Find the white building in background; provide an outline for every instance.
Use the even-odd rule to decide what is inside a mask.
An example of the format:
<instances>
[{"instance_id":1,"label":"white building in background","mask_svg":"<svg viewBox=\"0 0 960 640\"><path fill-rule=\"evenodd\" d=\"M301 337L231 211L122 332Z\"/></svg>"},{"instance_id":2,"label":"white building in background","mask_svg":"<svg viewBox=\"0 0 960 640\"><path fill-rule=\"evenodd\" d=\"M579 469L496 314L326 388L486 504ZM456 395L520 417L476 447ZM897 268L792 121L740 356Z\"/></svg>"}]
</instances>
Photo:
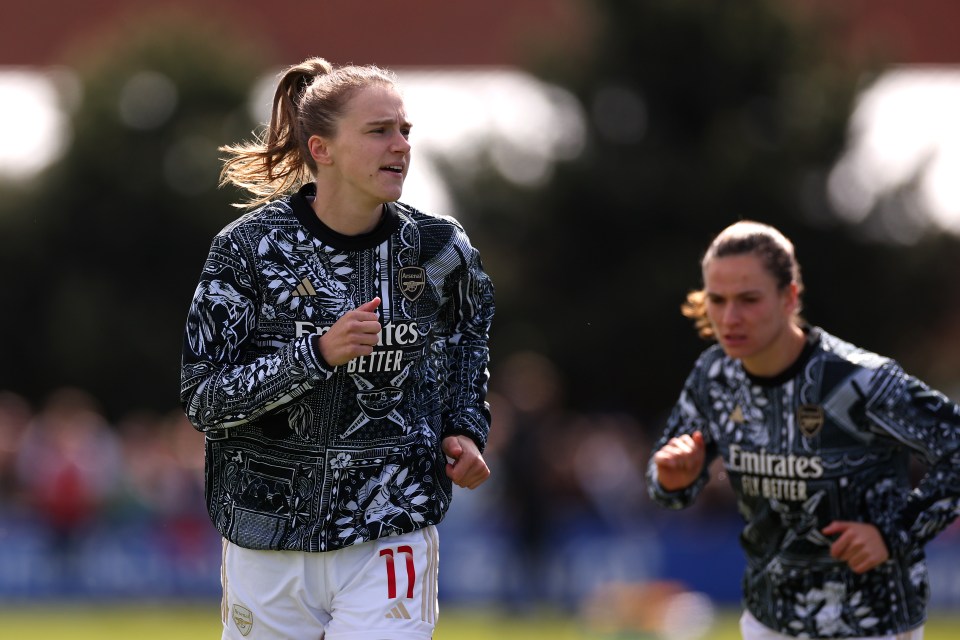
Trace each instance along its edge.
<instances>
[{"instance_id":1,"label":"white building in background","mask_svg":"<svg viewBox=\"0 0 960 640\"><path fill-rule=\"evenodd\" d=\"M880 199L899 191L903 193L911 216L900 225L890 220L886 229L894 241L909 242L929 224L960 235L960 66L910 66L895 68L883 74L860 95L850 122L847 149L834 167L829 180L829 197L839 213L853 222L864 220Z\"/></svg>"},{"instance_id":2,"label":"white building in background","mask_svg":"<svg viewBox=\"0 0 960 640\"><path fill-rule=\"evenodd\" d=\"M17 67L13 68L0 68L0 180L28 180L60 157L69 146L72 137L68 114L78 98L76 81L71 73L62 69L38 70Z\"/></svg>"},{"instance_id":3,"label":"white building in background","mask_svg":"<svg viewBox=\"0 0 960 640\"><path fill-rule=\"evenodd\" d=\"M455 215L455 207L436 167L438 160L466 169L482 162L497 169L508 181L532 187L549 181L555 162L579 155L585 140L585 118L575 97L566 90L544 82L523 71L504 67L453 70L415 69L398 70L408 113L414 127L412 138L414 153L402 200L426 211ZM0 179L27 180L63 155L71 140L70 111L80 100L78 81L66 70L30 71L23 69L0 69L0 119L4 128L0 150ZM133 76L117 102L118 118L128 126L142 129L161 125L176 107L176 87L152 71ZM268 74L251 90L250 111L256 122L267 122L277 74ZM235 140L210 141L214 146Z\"/></svg>"},{"instance_id":4,"label":"white building in background","mask_svg":"<svg viewBox=\"0 0 960 640\"><path fill-rule=\"evenodd\" d=\"M410 119L414 122L414 157L402 200L427 211L456 215L456 208L436 167L439 161L467 171L481 164L494 167L510 182L533 187L548 182L556 162L578 156L585 144L585 111L570 92L513 68L427 69L398 69ZM903 66L890 69L862 92L851 119L847 147L830 174L827 193L838 212L854 223L865 219L882 198L899 191L912 215L901 224L887 223L888 240L910 242L929 225L960 235L960 90L960 67ZM28 180L63 154L71 139L69 112L82 98L78 81L64 68L44 71L12 68L0 69L0 180ZM266 122L277 75L269 73L251 92L250 109L255 121ZM156 106L157 100L140 100L126 91L117 112L127 121L139 122L135 105ZM132 86L159 87L157 77L148 82L142 80Z\"/></svg>"}]
</instances>

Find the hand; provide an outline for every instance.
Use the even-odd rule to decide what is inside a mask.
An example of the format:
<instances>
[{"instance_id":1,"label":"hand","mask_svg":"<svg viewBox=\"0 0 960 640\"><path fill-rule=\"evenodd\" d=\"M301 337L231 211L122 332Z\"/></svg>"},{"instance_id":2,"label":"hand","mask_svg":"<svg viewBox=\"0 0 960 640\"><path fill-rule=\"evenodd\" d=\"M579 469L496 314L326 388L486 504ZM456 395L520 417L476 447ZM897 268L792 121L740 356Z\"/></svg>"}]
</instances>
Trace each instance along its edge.
<instances>
[{"instance_id":1,"label":"hand","mask_svg":"<svg viewBox=\"0 0 960 640\"><path fill-rule=\"evenodd\" d=\"M686 434L671 439L658 451L654 455L653 460L656 466L659 484L667 491L676 491L687 487L694 483L702 471L706 455L706 449L702 433L696 430L692 435Z\"/></svg>"},{"instance_id":2,"label":"hand","mask_svg":"<svg viewBox=\"0 0 960 640\"><path fill-rule=\"evenodd\" d=\"M824 535L831 536L839 534L838 538L832 544L830 550L831 556L848 564L852 571L858 574L864 573L876 567L889 559L889 552L882 536L876 526L869 523L844 521L833 521L821 530Z\"/></svg>"},{"instance_id":3,"label":"hand","mask_svg":"<svg viewBox=\"0 0 960 640\"><path fill-rule=\"evenodd\" d=\"M371 355L378 340L382 328L376 313L381 301L378 296L356 308L347 312L334 323L327 332L318 338L318 347L325 361L332 366L342 365L357 357Z\"/></svg>"},{"instance_id":4,"label":"hand","mask_svg":"<svg viewBox=\"0 0 960 640\"><path fill-rule=\"evenodd\" d=\"M446 474L457 486L473 490L489 477L490 471L483 458L476 443L465 434L445 437L442 442L442 449L448 459L446 467ZM449 462L452 458L453 462Z\"/></svg>"}]
</instances>

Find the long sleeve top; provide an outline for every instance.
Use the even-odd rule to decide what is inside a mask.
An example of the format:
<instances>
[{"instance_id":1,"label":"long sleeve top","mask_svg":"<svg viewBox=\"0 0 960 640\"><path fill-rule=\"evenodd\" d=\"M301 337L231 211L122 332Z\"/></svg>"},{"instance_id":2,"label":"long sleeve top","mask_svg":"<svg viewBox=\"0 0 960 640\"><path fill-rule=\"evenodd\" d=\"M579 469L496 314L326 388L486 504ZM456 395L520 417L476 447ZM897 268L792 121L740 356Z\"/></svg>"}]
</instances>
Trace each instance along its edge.
<instances>
[{"instance_id":1,"label":"long sleeve top","mask_svg":"<svg viewBox=\"0 0 960 640\"><path fill-rule=\"evenodd\" d=\"M894 361L856 347L817 328L808 328L807 346L794 366L775 378L754 378L716 345L706 350L694 365L654 452L675 436L701 430L707 446L707 461L700 477L692 486L671 493L660 486L652 459L648 468L648 489L652 499L672 509L690 505L708 480L709 461L721 456L745 524L740 537L747 561L742 587L745 607L764 625L788 636L820 638L870 637L896 634L919 626L925 621L928 585L923 546L957 517L960 506L960 407L906 372ZM828 552L833 540L820 531L834 520L865 521L878 527L890 552L890 560L859 576ZM909 456L914 455L928 468L916 487L910 482Z\"/></svg>"},{"instance_id":2,"label":"long sleeve top","mask_svg":"<svg viewBox=\"0 0 960 640\"><path fill-rule=\"evenodd\" d=\"M209 516L224 537L240 546L255 549L326 551L440 522L453 496L440 441L448 435L467 434L483 450L491 421L487 402L488 334L494 310L492 285L461 225L451 218L429 215L399 203L388 203L376 229L360 236L342 236L324 225L309 206L315 188L311 183L292 196L265 205L237 219L214 238L187 316L183 351L180 399L193 426L206 434L206 497ZM378 296L383 300L378 310L383 328L373 353L339 366L330 366L320 354L317 339L345 313Z\"/></svg>"}]
</instances>

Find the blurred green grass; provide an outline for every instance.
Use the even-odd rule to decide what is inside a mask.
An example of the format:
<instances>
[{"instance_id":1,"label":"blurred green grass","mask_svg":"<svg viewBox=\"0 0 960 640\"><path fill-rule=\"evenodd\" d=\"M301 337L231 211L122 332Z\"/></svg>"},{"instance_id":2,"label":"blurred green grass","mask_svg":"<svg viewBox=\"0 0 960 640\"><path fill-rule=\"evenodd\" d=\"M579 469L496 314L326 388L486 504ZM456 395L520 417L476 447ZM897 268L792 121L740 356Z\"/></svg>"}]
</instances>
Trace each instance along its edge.
<instances>
[{"instance_id":1,"label":"blurred green grass","mask_svg":"<svg viewBox=\"0 0 960 640\"><path fill-rule=\"evenodd\" d=\"M178 640L210 640L220 637L219 602L207 602L198 604L166 603L128 605L76 604L16 605L12 603L0 603L0 637L21 640L49 640L63 638L74 640L156 640L174 638ZM650 637L634 634L599 635L591 632L571 617L552 612L520 617L493 610L460 609L451 607L443 607L433 640L637 640ZM957 640L960 636L960 613L935 612L926 626L925 640ZM738 612L725 611L718 614L714 627L707 635L707 640L740 640L737 624Z\"/></svg>"}]
</instances>

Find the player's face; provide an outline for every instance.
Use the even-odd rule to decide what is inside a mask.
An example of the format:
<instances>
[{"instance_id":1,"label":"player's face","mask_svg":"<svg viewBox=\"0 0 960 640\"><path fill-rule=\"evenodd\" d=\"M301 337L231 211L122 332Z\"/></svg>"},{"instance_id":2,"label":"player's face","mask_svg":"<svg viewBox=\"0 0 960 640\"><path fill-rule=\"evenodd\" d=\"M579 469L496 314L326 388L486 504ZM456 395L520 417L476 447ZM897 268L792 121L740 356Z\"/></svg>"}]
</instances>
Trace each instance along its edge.
<instances>
[{"instance_id":1,"label":"player's face","mask_svg":"<svg viewBox=\"0 0 960 640\"><path fill-rule=\"evenodd\" d=\"M749 253L712 259L704 270L707 315L717 340L728 356L741 360L748 371L758 375L773 375L779 372L796 332L793 318L798 300L796 285L779 288L777 282L757 255Z\"/></svg>"},{"instance_id":2,"label":"player's face","mask_svg":"<svg viewBox=\"0 0 960 640\"><path fill-rule=\"evenodd\" d=\"M358 90L347 103L344 114L338 123L337 132L327 145L331 165L337 173L341 195L364 204L368 201L374 205L399 199L409 166L411 145L408 140L412 124L407 120L402 99L394 87L375 85Z\"/></svg>"}]
</instances>

